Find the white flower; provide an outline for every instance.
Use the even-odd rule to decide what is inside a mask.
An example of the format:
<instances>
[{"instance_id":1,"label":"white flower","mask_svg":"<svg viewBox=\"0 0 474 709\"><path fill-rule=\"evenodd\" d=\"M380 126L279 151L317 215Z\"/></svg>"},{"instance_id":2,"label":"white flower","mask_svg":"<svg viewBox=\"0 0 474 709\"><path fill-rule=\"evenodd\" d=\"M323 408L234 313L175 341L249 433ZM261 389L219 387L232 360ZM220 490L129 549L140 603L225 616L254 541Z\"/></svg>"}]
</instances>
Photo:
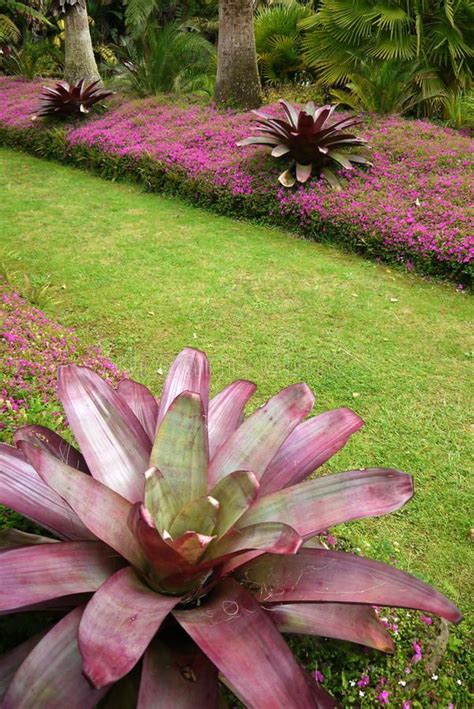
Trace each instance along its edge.
<instances>
[{"instance_id":1,"label":"white flower","mask_svg":"<svg viewBox=\"0 0 474 709\"><path fill-rule=\"evenodd\" d=\"M404 687L405 687L407 683L405 680L401 680L397 683L400 685Z\"/></svg>"},{"instance_id":2,"label":"white flower","mask_svg":"<svg viewBox=\"0 0 474 709\"><path fill-rule=\"evenodd\" d=\"M438 681L438 676L437 674L433 674L431 677L431 679L436 681L437 679Z\"/></svg>"},{"instance_id":3,"label":"white flower","mask_svg":"<svg viewBox=\"0 0 474 709\"><path fill-rule=\"evenodd\" d=\"M349 683L351 687L354 687L356 685L356 681L355 680L351 680Z\"/></svg>"},{"instance_id":4,"label":"white flower","mask_svg":"<svg viewBox=\"0 0 474 709\"><path fill-rule=\"evenodd\" d=\"M365 692L361 690L359 690L359 695L360 697L364 697L365 696Z\"/></svg>"},{"instance_id":5,"label":"white flower","mask_svg":"<svg viewBox=\"0 0 474 709\"><path fill-rule=\"evenodd\" d=\"M457 679L457 683L458 685L462 685L462 681L459 679Z\"/></svg>"}]
</instances>

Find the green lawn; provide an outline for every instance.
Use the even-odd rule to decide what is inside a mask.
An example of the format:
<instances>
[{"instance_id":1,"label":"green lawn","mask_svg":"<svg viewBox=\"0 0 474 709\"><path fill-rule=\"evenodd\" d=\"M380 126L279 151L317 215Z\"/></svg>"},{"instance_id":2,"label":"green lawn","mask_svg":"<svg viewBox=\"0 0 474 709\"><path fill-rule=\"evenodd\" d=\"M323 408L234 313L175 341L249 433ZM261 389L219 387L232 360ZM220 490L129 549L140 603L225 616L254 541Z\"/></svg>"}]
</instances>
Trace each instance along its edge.
<instances>
[{"instance_id":1,"label":"green lawn","mask_svg":"<svg viewBox=\"0 0 474 709\"><path fill-rule=\"evenodd\" d=\"M304 379L317 394L317 410L350 405L366 419L366 426L326 468L332 471L377 465L398 467L415 475L416 496L406 509L385 518L354 523L338 530L369 555L385 559L395 557L403 569L422 575L467 610L473 555L468 537L472 504L468 479L471 428L467 417L471 402L469 381L474 346L467 340L472 309L470 298L445 285L426 282L329 247L300 240L287 233L215 216L176 200L143 193L135 187L110 183L83 173L3 149L0 153L0 207L1 241L4 252L15 251L21 256L23 269L32 276L51 274L52 281L61 287L60 304L48 303L45 308L49 315L65 324L75 324L82 336L103 346L119 365L158 391L172 357L186 344L206 350L213 365L215 390L235 377L251 378L260 386L254 406L288 383Z\"/></svg>"}]
</instances>

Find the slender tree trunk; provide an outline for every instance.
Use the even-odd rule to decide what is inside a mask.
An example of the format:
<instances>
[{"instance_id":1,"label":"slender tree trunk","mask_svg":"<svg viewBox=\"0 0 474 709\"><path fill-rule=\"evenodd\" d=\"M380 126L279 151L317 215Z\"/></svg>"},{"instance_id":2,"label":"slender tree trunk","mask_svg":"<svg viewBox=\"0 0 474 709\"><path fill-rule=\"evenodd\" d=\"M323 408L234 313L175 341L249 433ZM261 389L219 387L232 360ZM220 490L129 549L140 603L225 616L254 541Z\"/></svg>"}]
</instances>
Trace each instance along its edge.
<instances>
[{"instance_id":1,"label":"slender tree trunk","mask_svg":"<svg viewBox=\"0 0 474 709\"><path fill-rule=\"evenodd\" d=\"M68 9L64 17L65 27L65 69L64 74L66 81L72 84L77 83L80 79L84 79L87 84L100 79L100 77L93 52L92 44L89 27L87 11L85 4L78 3Z\"/></svg>"},{"instance_id":2,"label":"slender tree trunk","mask_svg":"<svg viewBox=\"0 0 474 709\"><path fill-rule=\"evenodd\" d=\"M253 0L219 0L218 64L215 97L218 103L228 104L241 108L255 108L261 105L261 89L258 71L253 24Z\"/></svg>"}]
</instances>

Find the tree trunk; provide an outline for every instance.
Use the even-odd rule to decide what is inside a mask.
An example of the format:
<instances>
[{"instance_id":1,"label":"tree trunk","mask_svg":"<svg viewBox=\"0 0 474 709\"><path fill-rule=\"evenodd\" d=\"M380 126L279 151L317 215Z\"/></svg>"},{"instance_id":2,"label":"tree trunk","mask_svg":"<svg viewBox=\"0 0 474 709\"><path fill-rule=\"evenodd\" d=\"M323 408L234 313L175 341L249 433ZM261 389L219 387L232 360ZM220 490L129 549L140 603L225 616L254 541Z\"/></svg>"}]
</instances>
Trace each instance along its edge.
<instances>
[{"instance_id":1,"label":"tree trunk","mask_svg":"<svg viewBox=\"0 0 474 709\"><path fill-rule=\"evenodd\" d=\"M85 6L81 6L81 2L68 9L64 17L65 27L65 67L64 76L66 81L71 84L75 84L81 79L85 80L86 85L92 82L100 79L100 77L93 52L88 20L87 10Z\"/></svg>"},{"instance_id":2,"label":"tree trunk","mask_svg":"<svg viewBox=\"0 0 474 709\"><path fill-rule=\"evenodd\" d=\"M218 62L215 99L219 103L246 109L255 108L261 105L261 90L257 62L253 24L253 0L220 0L219 5Z\"/></svg>"}]
</instances>

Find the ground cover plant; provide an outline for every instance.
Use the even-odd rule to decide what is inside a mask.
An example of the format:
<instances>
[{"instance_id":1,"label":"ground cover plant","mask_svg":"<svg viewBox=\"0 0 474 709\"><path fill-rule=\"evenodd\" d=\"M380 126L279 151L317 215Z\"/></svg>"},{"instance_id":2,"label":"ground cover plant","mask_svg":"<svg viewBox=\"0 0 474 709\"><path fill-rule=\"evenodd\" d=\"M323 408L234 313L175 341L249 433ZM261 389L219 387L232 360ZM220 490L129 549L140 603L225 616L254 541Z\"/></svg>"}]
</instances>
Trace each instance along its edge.
<instances>
[{"instance_id":1,"label":"ground cover plant","mask_svg":"<svg viewBox=\"0 0 474 709\"><path fill-rule=\"evenodd\" d=\"M210 707L219 705L218 674L247 706L334 707L334 702L316 679L304 674L284 643L278 629L340 638L390 652L394 642L372 608L374 603L420 608L458 623L462 616L452 602L421 581L392 567L322 546L318 537L337 522L394 512L413 496L412 477L389 467L357 470L303 481L343 446L364 422L351 409L339 408L308 419L315 398L305 383L290 384L244 420L242 411L257 387L247 380L236 380L209 400L210 366L204 352L186 347L171 365L159 402L143 384L124 378L115 390L90 368L66 364L58 372L58 395L81 452L52 431L36 425L20 427L14 434L15 446L0 444L0 500L54 534L53 539L12 529L4 534L0 570L6 592L0 604L3 613L30 607L51 609L51 602L71 611L46 635L28 641L3 659L4 707L41 703L46 693L53 706L67 701L78 707L93 706L144 657L140 673L129 680L139 692L125 706L152 707L157 701L191 707L203 701Z\"/></svg>"},{"instance_id":2,"label":"ground cover plant","mask_svg":"<svg viewBox=\"0 0 474 709\"><path fill-rule=\"evenodd\" d=\"M362 134L371 147L372 167L343 172L343 190L336 195L321 181L312 179L293 191L275 189L275 182L281 170L257 148L249 148L245 155L235 144L247 136L251 123L251 114L221 113L210 107L161 102L154 99L127 101L81 126L48 132L43 126L30 125L30 113L35 110L38 84L4 77L0 79L2 90L0 101L0 139L9 144L27 148L45 156L71 160L81 165L97 168L104 176L137 178L150 189L175 191L227 213L268 219L294 227L303 233L320 240L334 240L350 248L404 264L407 269L418 268L425 272L447 275L465 284L472 276L473 221L465 206L470 202L470 172L472 144L468 137L458 132L423 121L408 121L395 117L368 120Z\"/></svg>"}]
</instances>

